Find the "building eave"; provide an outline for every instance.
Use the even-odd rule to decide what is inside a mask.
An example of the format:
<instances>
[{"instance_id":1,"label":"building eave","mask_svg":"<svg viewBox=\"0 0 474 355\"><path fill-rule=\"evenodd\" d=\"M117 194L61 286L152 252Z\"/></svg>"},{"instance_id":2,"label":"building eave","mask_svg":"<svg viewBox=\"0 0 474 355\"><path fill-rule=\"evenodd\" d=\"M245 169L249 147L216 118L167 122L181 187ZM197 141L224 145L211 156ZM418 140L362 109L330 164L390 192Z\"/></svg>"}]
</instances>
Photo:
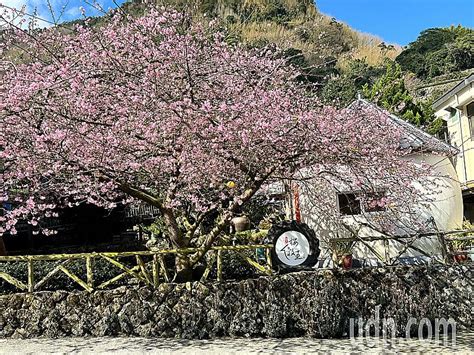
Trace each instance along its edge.
<instances>
[{"instance_id":1,"label":"building eave","mask_svg":"<svg viewBox=\"0 0 474 355\"><path fill-rule=\"evenodd\" d=\"M455 95L472 83L474 82L474 73L471 73L471 74L456 85L456 86L449 90L445 93L432 104L433 108L437 111L443 107L444 106L445 106L446 101L448 101Z\"/></svg>"}]
</instances>

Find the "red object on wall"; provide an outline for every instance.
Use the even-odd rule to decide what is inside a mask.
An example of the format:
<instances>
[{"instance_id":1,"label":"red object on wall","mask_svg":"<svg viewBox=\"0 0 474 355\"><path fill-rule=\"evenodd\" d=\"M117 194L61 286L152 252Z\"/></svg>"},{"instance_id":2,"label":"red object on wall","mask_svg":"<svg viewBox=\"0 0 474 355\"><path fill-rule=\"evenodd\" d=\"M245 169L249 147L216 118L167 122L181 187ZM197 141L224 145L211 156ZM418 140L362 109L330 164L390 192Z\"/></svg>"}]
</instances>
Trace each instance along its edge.
<instances>
[{"instance_id":1,"label":"red object on wall","mask_svg":"<svg viewBox=\"0 0 474 355\"><path fill-rule=\"evenodd\" d=\"M458 253L453 256L455 262L462 263L468 260L468 257L466 253Z\"/></svg>"},{"instance_id":2,"label":"red object on wall","mask_svg":"<svg viewBox=\"0 0 474 355\"><path fill-rule=\"evenodd\" d=\"M299 199L299 189L297 185L295 185L293 189L294 195L294 207L295 219L299 224L301 221L300 201Z\"/></svg>"},{"instance_id":3,"label":"red object on wall","mask_svg":"<svg viewBox=\"0 0 474 355\"><path fill-rule=\"evenodd\" d=\"M350 269L352 267L353 259L352 255L345 255L342 260L342 264L344 269Z\"/></svg>"}]
</instances>

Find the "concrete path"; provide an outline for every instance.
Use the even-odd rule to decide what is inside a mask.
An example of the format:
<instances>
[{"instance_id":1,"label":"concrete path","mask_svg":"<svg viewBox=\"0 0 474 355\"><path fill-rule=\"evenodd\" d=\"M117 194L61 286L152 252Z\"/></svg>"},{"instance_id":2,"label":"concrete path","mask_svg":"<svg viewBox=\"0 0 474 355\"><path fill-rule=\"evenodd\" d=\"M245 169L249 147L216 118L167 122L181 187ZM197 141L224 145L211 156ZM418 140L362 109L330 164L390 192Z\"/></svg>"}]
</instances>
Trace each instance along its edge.
<instances>
[{"instance_id":1,"label":"concrete path","mask_svg":"<svg viewBox=\"0 0 474 355\"><path fill-rule=\"evenodd\" d=\"M458 334L455 345L445 344L441 341L396 339L390 342L369 338L352 341L348 339L337 339L325 340L306 338L278 339L256 339L248 338L205 340L199 340L132 338L73 338L51 339L30 339L26 340L14 339L0 339L0 354L55 353L97 354L102 353L129 354L271 354L336 353L397 353L401 352L414 353L457 353L474 354L474 332Z\"/></svg>"}]
</instances>

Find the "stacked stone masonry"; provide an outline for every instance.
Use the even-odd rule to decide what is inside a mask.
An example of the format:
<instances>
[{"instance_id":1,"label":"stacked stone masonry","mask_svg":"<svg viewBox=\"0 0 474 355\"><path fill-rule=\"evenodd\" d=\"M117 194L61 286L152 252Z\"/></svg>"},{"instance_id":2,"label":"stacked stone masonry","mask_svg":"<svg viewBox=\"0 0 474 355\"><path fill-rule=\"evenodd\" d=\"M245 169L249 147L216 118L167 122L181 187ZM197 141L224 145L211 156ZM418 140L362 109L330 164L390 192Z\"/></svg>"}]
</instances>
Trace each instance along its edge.
<instances>
[{"instance_id":1,"label":"stacked stone masonry","mask_svg":"<svg viewBox=\"0 0 474 355\"><path fill-rule=\"evenodd\" d=\"M176 284L163 284L156 290L146 287L122 287L111 290L88 292L45 291L32 294L13 294L0 296L0 338L58 337L73 336L131 336L154 337L205 338L227 336L274 337L306 336L330 338L348 335L350 318L370 319L378 308L380 318L393 318L395 322L395 334L404 337L408 318L422 319L453 318L457 323L457 329L473 329L473 277L474 265L470 265L402 267L304 272L233 282L219 282Z\"/></svg>"}]
</instances>

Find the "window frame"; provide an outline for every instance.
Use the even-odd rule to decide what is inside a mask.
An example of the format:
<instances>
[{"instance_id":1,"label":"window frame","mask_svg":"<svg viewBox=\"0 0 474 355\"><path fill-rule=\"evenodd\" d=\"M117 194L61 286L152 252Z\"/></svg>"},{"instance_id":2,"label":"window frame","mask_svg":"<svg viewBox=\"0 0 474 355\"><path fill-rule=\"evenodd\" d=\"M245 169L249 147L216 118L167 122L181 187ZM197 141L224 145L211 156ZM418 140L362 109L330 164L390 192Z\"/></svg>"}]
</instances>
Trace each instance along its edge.
<instances>
[{"instance_id":1,"label":"window frame","mask_svg":"<svg viewBox=\"0 0 474 355\"><path fill-rule=\"evenodd\" d=\"M357 199L358 195L359 194L355 191L349 191L345 192L337 192L336 195L337 203L337 207L338 213L342 216L356 216L361 215L363 211L362 207L362 201L359 199ZM350 200L349 196L354 196L354 200L358 202L358 213L345 213L342 211L341 202L341 198L345 198L348 202L346 208L352 209L350 205Z\"/></svg>"},{"instance_id":2,"label":"window frame","mask_svg":"<svg viewBox=\"0 0 474 355\"><path fill-rule=\"evenodd\" d=\"M381 199L381 197L387 197L387 190L383 189L379 189L372 192L365 192L360 190L352 191L337 191L336 194L337 211L340 216L362 216L368 214L373 214L382 213L387 211L387 207L380 207L380 209L369 209L367 205L367 197L371 195L379 195ZM341 212L341 208L340 197L345 196L346 197L350 195L355 196L359 204L359 213L352 213L350 214Z\"/></svg>"},{"instance_id":3,"label":"window frame","mask_svg":"<svg viewBox=\"0 0 474 355\"><path fill-rule=\"evenodd\" d=\"M470 137L471 140L474 140L474 101L473 101L466 105L466 117L467 115L469 129ZM469 112L469 106L473 107L472 108L472 112Z\"/></svg>"}]
</instances>

